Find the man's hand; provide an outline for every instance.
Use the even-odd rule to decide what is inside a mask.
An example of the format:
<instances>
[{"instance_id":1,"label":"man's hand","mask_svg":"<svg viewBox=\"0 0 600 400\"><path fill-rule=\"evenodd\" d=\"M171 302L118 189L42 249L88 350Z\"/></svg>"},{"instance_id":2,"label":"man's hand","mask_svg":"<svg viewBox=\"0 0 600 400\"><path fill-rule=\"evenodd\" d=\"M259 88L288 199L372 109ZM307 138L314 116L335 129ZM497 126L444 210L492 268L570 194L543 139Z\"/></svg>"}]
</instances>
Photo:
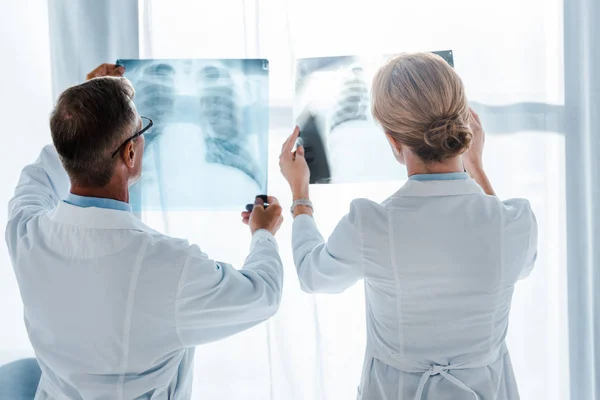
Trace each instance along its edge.
<instances>
[{"instance_id":1,"label":"man's hand","mask_svg":"<svg viewBox=\"0 0 600 400\"><path fill-rule=\"evenodd\" d=\"M269 195L268 200L269 206L265 209L263 206L263 200L259 197L256 198L252 212L246 211L242 212L242 217L243 223L249 225L252 234L261 229L264 229L275 235L283 222L282 209L277 198Z\"/></svg>"},{"instance_id":2,"label":"man's hand","mask_svg":"<svg viewBox=\"0 0 600 400\"><path fill-rule=\"evenodd\" d=\"M122 77L125 71L125 67L112 64L104 63L99 66L89 73L88 73L85 80L89 80L98 77L107 76Z\"/></svg>"}]
</instances>

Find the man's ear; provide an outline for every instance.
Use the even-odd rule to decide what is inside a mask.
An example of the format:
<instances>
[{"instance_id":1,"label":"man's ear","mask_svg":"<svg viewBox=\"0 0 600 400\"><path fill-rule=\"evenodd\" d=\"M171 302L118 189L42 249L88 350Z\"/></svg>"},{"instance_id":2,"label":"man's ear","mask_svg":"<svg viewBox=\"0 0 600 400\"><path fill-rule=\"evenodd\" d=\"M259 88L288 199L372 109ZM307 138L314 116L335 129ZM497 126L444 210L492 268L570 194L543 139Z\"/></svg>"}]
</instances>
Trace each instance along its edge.
<instances>
[{"instance_id":1,"label":"man's ear","mask_svg":"<svg viewBox=\"0 0 600 400\"><path fill-rule=\"evenodd\" d=\"M135 165L135 154L136 156L135 147L133 141L131 139L125 147L124 156L124 160L126 164L129 168L133 168Z\"/></svg>"}]
</instances>

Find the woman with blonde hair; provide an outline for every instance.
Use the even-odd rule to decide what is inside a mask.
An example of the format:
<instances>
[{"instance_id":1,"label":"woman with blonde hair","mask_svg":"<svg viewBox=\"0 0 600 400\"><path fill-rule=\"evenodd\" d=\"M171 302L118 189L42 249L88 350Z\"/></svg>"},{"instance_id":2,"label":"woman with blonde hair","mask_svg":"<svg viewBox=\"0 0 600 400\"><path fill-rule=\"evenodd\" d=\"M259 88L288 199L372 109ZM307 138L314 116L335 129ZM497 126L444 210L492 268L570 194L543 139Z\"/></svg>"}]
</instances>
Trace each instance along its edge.
<instances>
[{"instance_id":1,"label":"woman with blonde hair","mask_svg":"<svg viewBox=\"0 0 600 400\"><path fill-rule=\"evenodd\" d=\"M293 254L302 290L312 293L339 293L363 278L366 296L367 346L358 398L378 400L405 399L440 399L516 400L519 396L505 340L514 283L529 274L535 261L537 242L537 225L528 201L523 199L501 200L497 198L483 168L482 157L484 134L478 116L469 108L461 79L441 57L426 53L400 54L380 69L374 79L372 91L372 114L382 127L398 162L406 166L409 178L405 185L381 204L365 199L353 200L348 215L343 218L327 241L323 239L312 217L313 209L309 199L309 173L302 146L293 151L299 133L297 128L283 146L280 162L281 169L293 192Z\"/></svg>"}]
</instances>

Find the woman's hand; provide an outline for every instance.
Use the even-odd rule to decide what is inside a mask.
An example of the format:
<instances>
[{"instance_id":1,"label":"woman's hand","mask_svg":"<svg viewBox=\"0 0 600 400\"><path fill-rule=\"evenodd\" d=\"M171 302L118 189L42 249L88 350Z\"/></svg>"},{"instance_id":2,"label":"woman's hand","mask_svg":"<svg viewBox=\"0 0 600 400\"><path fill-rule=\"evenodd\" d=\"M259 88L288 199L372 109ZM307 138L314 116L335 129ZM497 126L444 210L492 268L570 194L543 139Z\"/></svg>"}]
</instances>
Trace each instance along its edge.
<instances>
[{"instance_id":1,"label":"woman's hand","mask_svg":"<svg viewBox=\"0 0 600 400\"><path fill-rule=\"evenodd\" d=\"M294 153L293 150L300 132L298 126L283 144L279 163L282 174L289 184L293 195L294 200L302 198L308 198L308 191L310 176L310 172L304 154L304 147L299 145Z\"/></svg>"},{"instance_id":2,"label":"woman's hand","mask_svg":"<svg viewBox=\"0 0 600 400\"><path fill-rule=\"evenodd\" d=\"M469 123L473 133L473 137L471 146L468 151L463 154L463 163L466 170L469 174L482 188L487 195L495 196L494 190L483 168L483 164L482 159L485 140L485 134L478 115L474 110L470 109L471 117Z\"/></svg>"},{"instance_id":3,"label":"woman's hand","mask_svg":"<svg viewBox=\"0 0 600 400\"><path fill-rule=\"evenodd\" d=\"M466 169L470 173L476 169L482 169L482 159L485 140L485 134L478 115L473 109L470 109L470 119L469 124L473 133L473 137L471 147L463 155L463 162Z\"/></svg>"}]
</instances>

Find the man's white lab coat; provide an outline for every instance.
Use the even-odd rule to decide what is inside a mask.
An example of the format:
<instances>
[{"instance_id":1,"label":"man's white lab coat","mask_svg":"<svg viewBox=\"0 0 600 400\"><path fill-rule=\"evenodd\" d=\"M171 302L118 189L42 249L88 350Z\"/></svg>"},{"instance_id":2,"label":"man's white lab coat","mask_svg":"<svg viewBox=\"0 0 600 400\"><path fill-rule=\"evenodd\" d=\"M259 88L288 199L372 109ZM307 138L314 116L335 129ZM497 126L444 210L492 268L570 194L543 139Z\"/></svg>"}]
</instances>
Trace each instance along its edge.
<instances>
[{"instance_id":1,"label":"man's white lab coat","mask_svg":"<svg viewBox=\"0 0 600 400\"><path fill-rule=\"evenodd\" d=\"M54 148L50 146L43 150L38 161L23 170L14 198L10 202L6 239L23 301L26 327L42 371L36 399L189 399L191 395L194 346L223 338L251 327L271 317L277 310L280 302L283 278L283 269L274 237L264 229L253 234L251 252L240 271L227 264L213 261L197 247L184 240L167 237L148 228L130 212L98 208L82 208L63 202L69 191L69 181Z\"/></svg>"},{"instance_id":2,"label":"man's white lab coat","mask_svg":"<svg viewBox=\"0 0 600 400\"><path fill-rule=\"evenodd\" d=\"M537 226L528 201L522 199L503 201L486 195L478 184L467 176L461 179L420 181L412 180L382 204L362 199L353 201L348 215L342 220L325 243L312 218L306 215L297 216L293 226L293 247L295 263L302 288L308 292L338 293L363 278L366 295L367 346L358 398L364 400L476 400L517 400L519 396L505 341L512 295L516 281L528 275L534 264L537 245Z\"/></svg>"}]
</instances>

